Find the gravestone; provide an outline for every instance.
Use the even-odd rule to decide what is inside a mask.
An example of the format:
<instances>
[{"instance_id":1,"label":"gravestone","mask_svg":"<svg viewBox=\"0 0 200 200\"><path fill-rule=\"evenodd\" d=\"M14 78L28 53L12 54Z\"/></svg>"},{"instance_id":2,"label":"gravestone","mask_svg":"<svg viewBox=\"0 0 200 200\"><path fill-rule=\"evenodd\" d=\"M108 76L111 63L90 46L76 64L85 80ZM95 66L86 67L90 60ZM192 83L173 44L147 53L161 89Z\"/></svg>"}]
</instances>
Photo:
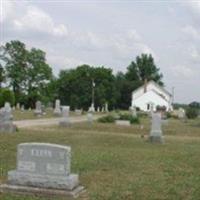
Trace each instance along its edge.
<instances>
[{"instance_id":1,"label":"gravestone","mask_svg":"<svg viewBox=\"0 0 200 200\"><path fill-rule=\"evenodd\" d=\"M55 104L54 115L59 116L60 116L62 112L61 111L60 105L60 101L58 98L55 102Z\"/></svg>"},{"instance_id":2,"label":"gravestone","mask_svg":"<svg viewBox=\"0 0 200 200\"><path fill-rule=\"evenodd\" d=\"M150 104L150 116L152 116L154 112L154 106L151 102Z\"/></svg>"},{"instance_id":3,"label":"gravestone","mask_svg":"<svg viewBox=\"0 0 200 200\"><path fill-rule=\"evenodd\" d=\"M5 102L4 107L6 112L11 113L12 112L12 109L9 102ZM12 115L13 114L11 114L11 115Z\"/></svg>"},{"instance_id":4,"label":"gravestone","mask_svg":"<svg viewBox=\"0 0 200 200\"><path fill-rule=\"evenodd\" d=\"M37 101L36 104L36 108L34 112L35 115L37 116L41 116L42 115L42 111L41 107L42 105L40 101Z\"/></svg>"},{"instance_id":5,"label":"gravestone","mask_svg":"<svg viewBox=\"0 0 200 200\"><path fill-rule=\"evenodd\" d=\"M21 110L20 108L21 112L24 112L25 108L24 109L24 105L21 105Z\"/></svg>"},{"instance_id":6,"label":"gravestone","mask_svg":"<svg viewBox=\"0 0 200 200\"><path fill-rule=\"evenodd\" d=\"M124 126L130 126L131 125L129 120L115 120L115 124L117 125Z\"/></svg>"},{"instance_id":7,"label":"gravestone","mask_svg":"<svg viewBox=\"0 0 200 200\"><path fill-rule=\"evenodd\" d=\"M92 124L93 120L93 113L92 112L88 112L87 115L87 120L89 124Z\"/></svg>"},{"instance_id":8,"label":"gravestone","mask_svg":"<svg viewBox=\"0 0 200 200\"><path fill-rule=\"evenodd\" d=\"M9 103L6 102L3 108L0 109L0 132L11 133L16 131L16 126L14 125L12 120L13 120L12 110Z\"/></svg>"},{"instance_id":9,"label":"gravestone","mask_svg":"<svg viewBox=\"0 0 200 200\"><path fill-rule=\"evenodd\" d=\"M69 114L70 108L69 106L63 106L62 109L62 117L59 123L59 125L65 127L70 126L71 122L70 124Z\"/></svg>"},{"instance_id":10,"label":"gravestone","mask_svg":"<svg viewBox=\"0 0 200 200\"><path fill-rule=\"evenodd\" d=\"M161 113L152 113L152 122L150 134L149 138L150 142L155 143L163 143L164 141L163 135L162 134L162 130L161 128L162 124Z\"/></svg>"},{"instance_id":11,"label":"gravestone","mask_svg":"<svg viewBox=\"0 0 200 200\"><path fill-rule=\"evenodd\" d=\"M108 112L108 103L105 103L105 112Z\"/></svg>"},{"instance_id":12,"label":"gravestone","mask_svg":"<svg viewBox=\"0 0 200 200\"><path fill-rule=\"evenodd\" d=\"M20 103L17 103L16 105L16 109L19 110L20 110Z\"/></svg>"},{"instance_id":13,"label":"gravestone","mask_svg":"<svg viewBox=\"0 0 200 200\"><path fill-rule=\"evenodd\" d=\"M82 115L82 109L75 109L75 114L78 115Z\"/></svg>"},{"instance_id":14,"label":"gravestone","mask_svg":"<svg viewBox=\"0 0 200 200\"><path fill-rule=\"evenodd\" d=\"M136 107L130 107L130 109L132 117L135 117L136 119L137 115Z\"/></svg>"},{"instance_id":15,"label":"gravestone","mask_svg":"<svg viewBox=\"0 0 200 200\"><path fill-rule=\"evenodd\" d=\"M183 108L179 108L178 113L178 117L179 119L183 119L187 116L185 114L185 110Z\"/></svg>"},{"instance_id":16,"label":"gravestone","mask_svg":"<svg viewBox=\"0 0 200 200\"><path fill-rule=\"evenodd\" d=\"M46 108L44 104L41 105L42 114L45 115L46 115Z\"/></svg>"},{"instance_id":17,"label":"gravestone","mask_svg":"<svg viewBox=\"0 0 200 200\"><path fill-rule=\"evenodd\" d=\"M6 191L26 193L39 193L43 195L60 194L67 196L75 197L83 190L83 186L79 186L79 178L78 174L71 174L71 148L68 146L63 146L55 144L41 143L23 143L18 145L17 154L17 169L12 171L8 171L8 183L0 186L0 190Z\"/></svg>"},{"instance_id":18,"label":"gravestone","mask_svg":"<svg viewBox=\"0 0 200 200\"><path fill-rule=\"evenodd\" d=\"M88 112L95 112L95 108L93 103L92 103L90 108L89 106Z\"/></svg>"},{"instance_id":19,"label":"gravestone","mask_svg":"<svg viewBox=\"0 0 200 200\"><path fill-rule=\"evenodd\" d=\"M97 107L97 112L100 112L100 107Z\"/></svg>"}]
</instances>

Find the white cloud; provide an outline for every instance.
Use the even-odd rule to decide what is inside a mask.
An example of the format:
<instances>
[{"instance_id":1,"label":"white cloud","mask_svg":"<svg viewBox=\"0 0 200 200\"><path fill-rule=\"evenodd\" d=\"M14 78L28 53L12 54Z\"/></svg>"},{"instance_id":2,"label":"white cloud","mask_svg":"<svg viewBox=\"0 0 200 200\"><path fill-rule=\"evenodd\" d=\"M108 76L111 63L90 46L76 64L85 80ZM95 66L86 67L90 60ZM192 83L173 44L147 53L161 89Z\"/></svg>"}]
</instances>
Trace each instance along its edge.
<instances>
[{"instance_id":1,"label":"white cloud","mask_svg":"<svg viewBox=\"0 0 200 200\"><path fill-rule=\"evenodd\" d=\"M126 34L122 34L114 35L114 38L113 36L112 41L113 51L117 53L117 56L119 56L119 58L134 58L132 57L142 53L150 54L154 57L156 61L158 61L158 57L152 48L144 42L144 40L140 34L134 29L129 30Z\"/></svg>"},{"instance_id":2,"label":"white cloud","mask_svg":"<svg viewBox=\"0 0 200 200\"><path fill-rule=\"evenodd\" d=\"M187 1L186 2L186 3L194 14L198 15L200 18L200 1L199 0L193 1L189 0Z\"/></svg>"},{"instance_id":3,"label":"white cloud","mask_svg":"<svg viewBox=\"0 0 200 200\"><path fill-rule=\"evenodd\" d=\"M29 2L24 2L14 1L5 0L1 1L1 10L0 23L4 23L4 27L6 26L10 26L10 28L14 31L33 32L46 33L55 36L68 36L68 32L67 27L63 24L56 23L52 17L44 11L36 6L34 6Z\"/></svg>"},{"instance_id":4,"label":"white cloud","mask_svg":"<svg viewBox=\"0 0 200 200\"><path fill-rule=\"evenodd\" d=\"M175 77L180 78L180 77L183 78L191 78L195 75L195 71L191 68L185 65L177 65L172 68L173 73L172 73Z\"/></svg>"},{"instance_id":5,"label":"white cloud","mask_svg":"<svg viewBox=\"0 0 200 200\"><path fill-rule=\"evenodd\" d=\"M131 29L128 33L129 34L127 34L129 39L136 41L138 41L138 42L142 40L142 38L139 34L135 29Z\"/></svg>"},{"instance_id":6,"label":"white cloud","mask_svg":"<svg viewBox=\"0 0 200 200\"><path fill-rule=\"evenodd\" d=\"M183 32L190 36L194 39L200 39L200 31L199 31L194 27L190 25L188 25L183 28L182 29Z\"/></svg>"},{"instance_id":7,"label":"white cloud","mask_svg":"<svg viewBox=\"0 0 200 200\"><path fill-rule=\"evenodd\" d=\"M62 24L56 24L50 16L42 10L34 6L28 6L25 15L20 18L14 20L13 22L16 29L24 31L25 30L37 31L46 33L51 34L55 36L67 36L68 34L68 32L66 26Z\"/></svg>"},{"instance_id":8,"label":"white cloud","mask_svg":"<svg viewBox=\"0 0 200 200\"><path fill-rule=\"evenodd\" d=\"M85 31L79 32L72 32L71 30L70 34L70 38L73 44L74 45L78 48L86 50L93 50L91 51L102 49L104 46L105 48L105 41L104 37L102 37L91 31L89 31L83 32Z\"/></svg>"},{"instance_id":9,"label":"white cloud","mask_svg":"<svg viewBox=\"0 0 200 200\"><path fill-rule=\"evenodd\" d=\"M47 59L50 65L55 66L54 70L57 75L58 73L61 69L70 69L78 66L79 65L85 64L87 62L84 62L84 61L71 56L72 57L68 57L63 55L56 55L56 53L52 51L47 54Z\"/></svg>"},{"instance_id":10,"label":"white cloud","mask_svg":"<svg viewBox=\"0 0 200 200\"><path fill-rule=\"evenodd\" d=\"M200 59L200 52L195 46L191 46L188 50L190 55L191 55L192 58L195 62L196 60L199 61Z\"/></svg>"},{"instance_id":11,"label":"white cloud","mask_svg":"<svg viewBox=\"0 0 200 200\"><path fill-rule=\"evenodd\" d=\"M1 23L5 21L6 19L10 18L13 14L13 3L10 1L0 1L0 21Z\"/></svg>"}]
</instances>

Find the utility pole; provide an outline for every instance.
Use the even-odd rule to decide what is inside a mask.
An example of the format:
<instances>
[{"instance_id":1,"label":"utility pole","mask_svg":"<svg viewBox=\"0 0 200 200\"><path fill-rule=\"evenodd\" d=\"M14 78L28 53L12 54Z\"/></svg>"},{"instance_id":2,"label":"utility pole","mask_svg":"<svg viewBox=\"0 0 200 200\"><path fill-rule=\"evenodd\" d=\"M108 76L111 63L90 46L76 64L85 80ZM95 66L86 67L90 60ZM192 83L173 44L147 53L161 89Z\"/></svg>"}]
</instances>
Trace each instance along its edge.
<instances>
[{"instance_id":1,"label":"utility pole","mask_svg":"<svg viewBox=\"0 0 200 200\"><path fill-rule=\"evenodd\" d=\"M173 85L172 90L172 104L174 104L174 93L175 87Z\"/></svg>"},{"instance_id":2,"label":"utility pole","mask_svg":"<svg viewBox=\"0 0 200 200\"><path fill-rule=\"evenodd\" d=\"M95 85L94 78L92 78L92 105L91 106L93 110L94 108L94 91Z\"/></svg>"}]
</instances>

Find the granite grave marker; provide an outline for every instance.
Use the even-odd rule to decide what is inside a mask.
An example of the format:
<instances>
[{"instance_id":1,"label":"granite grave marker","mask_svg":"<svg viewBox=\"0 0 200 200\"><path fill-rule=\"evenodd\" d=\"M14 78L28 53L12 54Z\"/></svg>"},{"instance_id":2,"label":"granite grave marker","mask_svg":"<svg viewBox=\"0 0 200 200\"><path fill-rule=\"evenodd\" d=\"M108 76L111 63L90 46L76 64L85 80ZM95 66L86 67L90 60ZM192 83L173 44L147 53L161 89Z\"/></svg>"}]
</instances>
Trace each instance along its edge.
<instances>
[{"instance_id":1,"label":"granite grave marker","mask_svg":"<svg viewBox=\"0 0 200 200\"><path fill-rule=\"evenodd\" d=\"M79 178L78 174L71 174L70 167L71 169L71 148L68 146L63 146L55 144L41 143L23 143L18 145L17 154L17 169L12 171L8 171L8 183L0 186L0 190L7 191L17 192L18 190L22 192L29 193L39 192L42 194L62 194L73 197L78 196L79 192L83 190L83 186L79 186Z\"/></svg>"}]
</instances>

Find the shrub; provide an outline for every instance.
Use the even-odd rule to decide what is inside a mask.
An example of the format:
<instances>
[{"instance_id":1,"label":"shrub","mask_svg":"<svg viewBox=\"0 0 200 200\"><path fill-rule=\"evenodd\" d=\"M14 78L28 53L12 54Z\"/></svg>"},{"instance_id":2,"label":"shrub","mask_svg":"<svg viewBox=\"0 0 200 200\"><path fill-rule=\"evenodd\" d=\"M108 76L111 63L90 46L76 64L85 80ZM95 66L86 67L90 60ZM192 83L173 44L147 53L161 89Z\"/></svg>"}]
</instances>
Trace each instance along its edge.
<instances>
[{"instance_id":1,"label":"shrub","mask_svg":"<svg viewBox=\"0 0 200 200\"><path fill-rule=\"evenodd\" d=\"M197 109L190 107L188 109L187 107L186 113L186 117L187 115L188 119L194 119L198 117L198 109Z\"/></svg>"},{"instance_id":2,"label":"shrub","mask_svg":"<svg viewBox=\"0 0 200 200\"><path fill-rule=\"evenodd\" d=\"M131 117L130 119L130 123L133 124L139 124L140 122L139 118L137 117Z\"/></svg>"},{"instance_id":3,"label":"shrub","mask_svg":"<svg viewBox=\"0 0 200 200\"><path fill-rule=\"evenodd\" d=\"M166 111L166 107L164 106L157 105L156 108L157 111L161 111L165 112Z\"/></svg>"},{"instance_id":4,"label":"shrub","mask_svg":"<svg viewBox=\"0 0 200 200\"><path fill-rule=\"evenodd\" d=\"M172 116L171 112L166 112L166 118L172 118Z\"/></svg>"},{"instance_id":5,"label":"shrub","mask_svg":"<svg viewBox=\"0 0 200 200\"><path fill-rule=\"evenodd\" d=\"M115 118L111 115L107 115L107 116L102 117L98 119L98 122L105 123L114 123L115 122Z\"/></svg>"},{"instance_id":6,"label":"shrub","mask_svg":"<svg viewBox=\"0 0 200 200\"><path fill-rule=\"evenodd\" d=\"M146 112L143 112L141 111L137 113L138 117L144 117L144 118L149 116L150 115Z\"/></svg>"},{"instance_id":7,"label":"shrub","mask_svg":"<svg viewBox=\"0 0 200 200\"><path fill-rule=\"evenodd\" d=\"M140 122L139 117L134 117L130 114L121 114L119 119L122 120L126 120L130 121L131 124L139 124Z\"/></svg>"},{"instance_id":8,"label":"shrub","mask_svg":"<svg viewBox=\"0 0 200 200\"><path fill-rule=\"evenodd\" d=\"M6 88L2 88L1 90L0 88L0 107L3 107L6 101L7 102L8 102L12 105L14 105L15 101L15 97L13 92Z\"/></svg>"},{"instance_id":9,"label":"shrub","mask_svg":"<svg viewBox=\"0 0 200 200\"><path fill-rule=\"evenodd\" d=\"M130 120L131 116L130 114L120 114L120 118L118 119L123 120Z\"/></svg>"}]
</instances>

